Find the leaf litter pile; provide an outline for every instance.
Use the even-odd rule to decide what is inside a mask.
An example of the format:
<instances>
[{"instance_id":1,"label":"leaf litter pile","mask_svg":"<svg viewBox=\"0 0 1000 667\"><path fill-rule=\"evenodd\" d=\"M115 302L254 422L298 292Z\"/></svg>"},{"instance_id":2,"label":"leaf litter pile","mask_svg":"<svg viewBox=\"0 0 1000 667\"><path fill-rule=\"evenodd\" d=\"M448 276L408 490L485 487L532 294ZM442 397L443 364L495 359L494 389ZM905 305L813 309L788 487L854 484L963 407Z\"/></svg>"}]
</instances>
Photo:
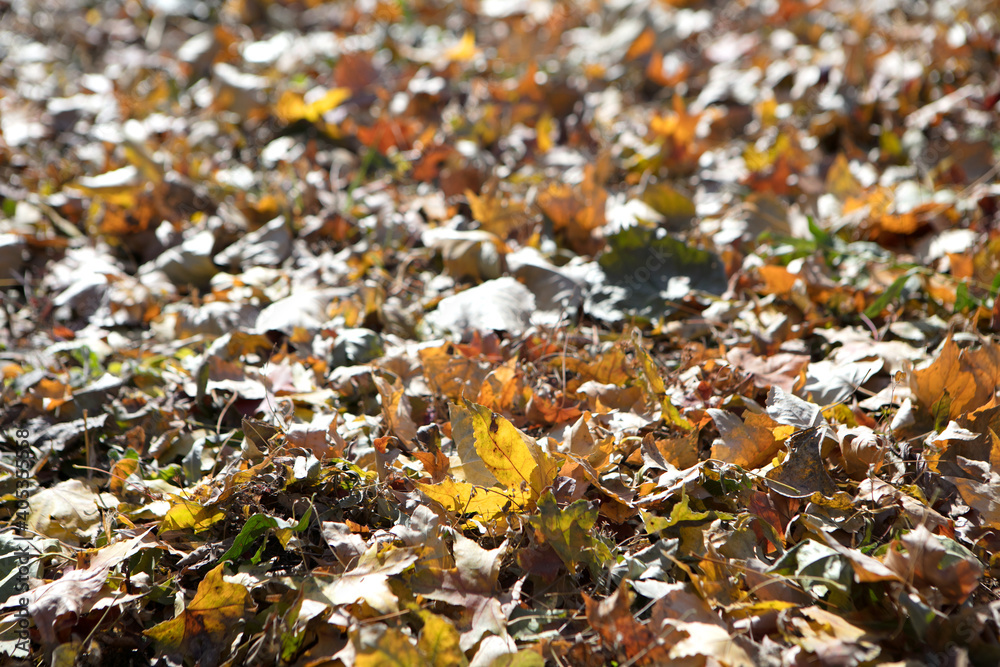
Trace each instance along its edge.
<instances>
[{"instance_id":1,"label":"leaf litter pile","mask_svg":"<svg viewBox=\"0 0 1000 667\"><path fill-rule=\"evenodd\" d=\"M317 0L22 0L0 3L0 357L3 423L0 648L5 664L112 665L557 665L996 665L1000 660L1000 399L1000 186L997 182L1000 27L995 3L983 0L864 3L501 0L321 2Z\"/></svg>"}]
</instances>

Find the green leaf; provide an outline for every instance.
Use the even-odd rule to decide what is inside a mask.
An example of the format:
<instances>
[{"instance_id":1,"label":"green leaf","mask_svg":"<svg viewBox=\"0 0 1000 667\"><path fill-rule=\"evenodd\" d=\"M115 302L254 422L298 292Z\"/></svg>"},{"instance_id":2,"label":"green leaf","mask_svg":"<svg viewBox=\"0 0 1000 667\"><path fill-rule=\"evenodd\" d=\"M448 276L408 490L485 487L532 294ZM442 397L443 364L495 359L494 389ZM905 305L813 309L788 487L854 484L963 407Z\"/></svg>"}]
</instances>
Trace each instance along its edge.
<instances>
[{"instance_id":1,"label":"green leaf","mask_svg":"<svg viewBox=\"0 0 1000 667\"><path fill-rule=\"evenodd\" d=\"M979 301L970 295L967 283L963 282L956 287L956 300L954 306L954 312L961 313L976 309L979 305Z\"/></svg>"},{"instance_id":2,"label":"green leaf","mask_svg":"<svg viewBox=\"0 0 1000 667\"><path fill-rule=\"evenodd\" d=\"M870 318L874 318L880 315L883 310L892 302L896 300L902 292L903 288L910 277L917 273L918 269L913 268L900 276L870 305L865 309L864 314Z\"/></svg>"},{"instance_id":3,"label":"green leaf","mask_svg":"<svg viewBox=\"0 0 1000 667\"><path fill-rule=\"evenodd\" d=\"M548 491L538 501L538 515L530 517L529 521L546 544L550 545L566 566L570 572L574 572L578 564L585 563L595 569L610 557L610 552L604 544L595 538L592 532L598 516L598 508L583 500L578 500L564 509L560 509L552 493Z\"/></svg>"},{"instance_id":4,"label":"green leaf","mask_svg":"<svg viewBox=\"0 0 1000 667\"><path fill-rule=\"evenodd\" d=\"M220 557L220 561L229 560L236 560L262 536L270 529L278 527L278 522L275 518L261 514L255 514L247 520L231 547Z\"/></svg>"},{"instance_id":5,"label":"green leaf","mask_svg":"<svg viewBox=\"0 0 1000 667\"><path fill-rule=\"evenodd\" d=\"M832 248L833 244L832 235L818 226L812 216L807 217L808 223L808 228L818 247L823 248Z\"/></svg>"},{"instance_id":6,"label":"green leaf","mask_svg":"<svg viewBox=\"0 0 1000 667\"><path fill-rule=\"evenodd\" d=\"M931 405L931 413L934 423L934 430L941 431L949 420L951 408L952 398L948 390L944 389L940 398Z\"/></svg>"}]
</instances>

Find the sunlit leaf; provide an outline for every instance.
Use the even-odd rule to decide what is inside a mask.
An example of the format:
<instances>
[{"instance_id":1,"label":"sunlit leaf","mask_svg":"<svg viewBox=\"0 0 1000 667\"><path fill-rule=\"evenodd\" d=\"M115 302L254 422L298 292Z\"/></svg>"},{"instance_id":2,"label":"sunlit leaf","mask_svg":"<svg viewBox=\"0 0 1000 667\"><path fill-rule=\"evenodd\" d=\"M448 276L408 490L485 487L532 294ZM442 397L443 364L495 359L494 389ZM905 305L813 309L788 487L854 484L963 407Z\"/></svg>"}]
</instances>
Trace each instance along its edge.
<instances>
[{"instance_id":1,"label":"sunlit leaf","mask_svg":"<svg viewBox=\"0 0 1000 667\"><path fill-rule=\"evenodd\" d=\"M208 573L199 584L195 596L183 611L176 618L159 624L143 632L155 641L160 649L170 654L189 655L193 652L199 653L199 660L208 665L219 664L224 648L224 641L234 630L238 621L247 617L254 607L249 591L243 585L228 583L223 578L223 565L221 564Z\"/></svg>"}]
</instances>

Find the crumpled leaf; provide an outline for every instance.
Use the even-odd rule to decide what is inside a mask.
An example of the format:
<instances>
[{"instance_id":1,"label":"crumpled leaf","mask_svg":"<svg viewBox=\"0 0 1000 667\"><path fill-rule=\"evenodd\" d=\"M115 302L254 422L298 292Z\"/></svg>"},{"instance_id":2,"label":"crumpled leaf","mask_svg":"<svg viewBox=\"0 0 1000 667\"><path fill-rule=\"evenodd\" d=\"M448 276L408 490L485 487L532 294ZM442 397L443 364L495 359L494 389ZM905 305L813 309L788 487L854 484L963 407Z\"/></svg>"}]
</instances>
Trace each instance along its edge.
<instances>
[{"instance_id":1,"label":"crumpled leaf","mask_svg":"<svg viewBox=\"0 0 1000 667\"><path fill-rule=\"evenodd\" d=\"M849 660L851 664L864 664L873 660L881 653L866 631L835 614L816 606L801 609L802 618L794 618L790 624L797 634L789 636L792 641L806 651L825 661L835 659L842 661Z\"/></svg>"},{"instance_id":2,"label":"crumpled leaf","mask_svg":"<svg viewBox=\"0 0 1000 667\"><path fill-rule=\"evenodd\" d=\"M788 443L791 449L787 458L766 476L767 485L774 492L790 498L801 498L810 497L817 493L826 498L834 496L837 492L836 485L826 469L820 451L821 442L825 436L822 427L797 432L789 438Z\"/></svg>"},{"instance_id":3,"label":"crumpled leaf","mask_svg":"<svg viewBox=\"0 0 1000 667\"><path fill-rule=\"evenodd\" d=\"M961 604L975 591L984 572L983 567L973 553L950 538L933 535L925 526L921 524L890 544L885 560L886 566L918 587L932 586L942 593L944 603Z\"/></svg>"},{"instance_id":4,"label":"crumpled leaf","mask_svg":"<svg viewBox=\"0 0 1000 667\"><path fill-rule=\"evenodd\" d=\"M652 629L636 620L630 609L631 597L627 587L624 583L607 599L597 602L585 593L583 595L586 607L587 620L600 636L603 643L609 648L618 652L627 660L635 659L635 664L647 665L668 664L669 660L668 649L658 641Z\"/></svg>"},{"instance_id":5,"label":"crumpled leaf","mask_svg":"<svg viewBox=\"0 0 1000 667\"><path fill-rule=\"evenodd\" d=\"M308 580L309 586L318 589L318 597L332 605L348 605L363 600L380 614L390 614L399 611L398 598L389 585L389 578L404 571L416 561L417 557L410 549L392 548L380 553L377 544L368 548L354 568L332 581L314 577Z\"/></svg>"},{"instance_id":6,"label":"crumpled leaf","mask_svg":"<svg viewBox=\"0 0 1000 667\"><path fill-rule=\"evenodd\" d=\"M864 426L850 428L840 425L837 431L837 435L846 470L848 474L857 479L869 474L877 474L885 461L888 444L883 436L874 432L870 427Z\"/></svg>"},{"instance_id":7,"label":"crumpled leaf","mask_svg":"<svg viewBox=\"0 0 1000 667\"><path fill-rule=\"evenodd\" d=\"M670 664L698 664L704 659L708 665L708 660L726 667L752 667L754 663L744 649L738 645L728 630L716 624L693 621L678 621L667 619L662 622L662 634L675 642L669 649ZM696 658L695 663L688 663L685 659ZM677 637L682 634L687 636Z\"/></svg>"},{"instance_id":8,"label":"crumpled leaf","mask_svg":"<svg viewBox=\"0 0 1000 667\"><path fill-rule=\"evenodd\" d=\"M154 548L154 543L147 530L131 539L119 541L103 548L94 554L88 567L67 572L57 579L26 591L16 592L0 607L3 611L20 610L25 603L46 648L58 643L58 634L65 629L72 628L78 620L85 616L101 603L111 606L127 604L142 595L124 595L112 589L108 582L110 570L142 550ZM27 565L22 561L17 565Z\"/></svg>"},{"instance_id":9,"label":"crumpled leaf","mask_svg":"<svg viewBox=\"0 0 1000 667\"><path fill-rule=\"evenodd\" d=\"M755 386L762 388L769 386L779 388L788 394L793 391L799 379L801 371L808 366L810 360L808 355L781 352L764 357L756 355L746 348L735 348L728 351L727 356L728 361L739 371L749 373L753 379Z\"/></svg>"},{"instance_id":10,"label":"crumpled leaf","mask_svg":"<svg viewBox=\"0 0 1000 667\"><path fill-rule=\"evenodd\" d=\"M583 500L579 500L563 509L559 508L551 492L546 494L538 501L538 515L529 519L541 541L553 548L571 573L575 572L577 564L586 563L597 568L611 557L606 545L592 536L592 530L597 520L598 508Z\"/></svg>"},{"instance_id":11,"label":"crumpled leaf","mask_svg":"<svg viewBox=\"0 0 1000 667\"><path fill-rule=\"evenodd\" d=\"M375 381L381 400L382 411L385 422L391 433L404 442L409 442L416 437L417 427L412 418L409 398L405 396L403 388L397 379L395 386L391 385L384 379L376 376Z\"/></svg>"},{"instance_id":12,"label":"crumpled leaf","mask_svg":"<svg viewBox=\"0 0 1000 667\"><path fill-rule=\"evenodd\" d=\"M805 400L785 391L780 386L772 386L768 393L766 407L767 414L778 423L792 426L802 429L807 429L816 427L825 422L820 405Z\"/></svg>"}]
</instances>

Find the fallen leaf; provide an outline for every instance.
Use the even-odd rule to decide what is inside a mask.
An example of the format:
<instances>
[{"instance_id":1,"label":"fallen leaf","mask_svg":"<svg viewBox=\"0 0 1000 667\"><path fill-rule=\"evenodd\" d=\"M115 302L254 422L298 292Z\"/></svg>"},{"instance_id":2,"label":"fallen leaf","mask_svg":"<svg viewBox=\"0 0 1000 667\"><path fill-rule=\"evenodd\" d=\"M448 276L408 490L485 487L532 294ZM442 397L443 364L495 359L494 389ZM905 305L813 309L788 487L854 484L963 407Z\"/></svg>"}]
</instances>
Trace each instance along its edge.
<instances>
[{"instance_id":1,"label":"fallen leaf","mask_svg":"<svg viewBox=\"0 0 1000 667\"><path fill-rule=\"evenodd\" d=\"M198 655L200 663L211 666L221 663L226 639L234 633L238 623L248 618L255 607L249 592L244 586L226 582L223 577L224 564L220 564L208 573L200 583L193 599L177 617L154 626L143 633L153 639L161 650L174 655Z\"/></svg>"},{"instance_id":2,"label":"fallen leaf","mask_svg":"<svg viewBox=\"0 0 1000 667\"><path fill-rule=\"evenodd\" d=\"M820 450L821 442L824 437L824 430L820 427L797 432L788 439L790 450L787 458L766 476L766 481L769 488L776 493L789 498L801 498L810 497L817 493L822 497L833 497L837 492L837 487L827 471Z\"/></svg>"},{"instance_id":3,"label":"fallen leaf","mask_svg":"<svg viewBox=\"0 0 1000 667\"><path fill-rule=\"evenodd\" d=\"M759 467L771 459L779 451L780 443L775 437L774 431L779 425L765 414L747 413L745 421L728 411L709 408L708 413L712 418L721 436L721 443L712 445L712 458L751 469Z\"/></svg>"},{"instance_id":4,"label":"fallen leaf","mask_svg":"<svg viewBox=\"0 0 1000 667\"><path fill-rule=\"evenodd\" d=\"M593 537L592 530L597 520L598 508L583 500L579 500L563 509L559 508L553 495L549 492L540 498L538 505L538 515L531 517L530 521L541 541L554 549L571 574L575 572L577 564L587 563L598 569L610 556L607 547Z\"/></svg>"},{"instance_id":5,"label":"fallen leaf","mask_svg":"<svg viewBox=\"0 0 1000 667\"><path fill-rule=\"evenodd\" d=\"M101 510L117 507L119 501L111 494L98 494L82 481L77 479L70 479L32 495L29 501L30 511L27 518L27 524L30 529L48 537L60 539L78 545L85 541L95 539L101 527Z\"/></svg>"},{"instance_id":6,"label":"fallen leaf","mask_svg":"<svg viewBox=\"0 0 1000 667\"><path fill-rule=\"evenodd\" d=\"M890 544L885 560L886 566L908 581L912 581L917 587L932 586L940 592L947 604L962 604L977 587L984 572L983 567L973 553L950 538L933 535L926 527L920 525Z\"/></svg>"},{"instance_id":7,"label":"fallen leaf","mask_svg":"<svg viewBox=\"0 0 1000 667\"><path fill-rule=\"evenodd\" d=\"M626 660L634 660L635 664L669 664L668 644L662 643L654 632L646 625L639 623L633 616L630 609L631 596L624 581L621 587L605 600L597 602L584 592L587 619L593 629L597 631L603 643L609 648L617 652ZM662 639L673 639L672 635Z\"/></svg>"},{"instance_id":8,"label":"fallen leaf","mask_svg":"<svg viewBox=\"0 0 1000 667\"><path fill-rule=\"evenodd\" d=\"M460 449L468 452L470 442L483 466L502 484L510 489L529 489L532 498L537 498L545 487L551 484L557 469L556 463L538 444L534 439L515 428L508 420L483 406L464 400L460 406L456 406L453 415L459 418L455 434L456 440L461 439Z\"/></svg>"},{"instance_id":9,"label":"fallen leaf","mask_svg":"<svg viewBox=\"0 0 1000 667\"><path fill-rule=\"evenodd\" d=\"M914 396L921 406L926 409L935 422L944 422L981 407L993 398L995 388L1000 382L1000 349L990 341L985 341L976 349L961 349L949 335L935 360L925 368L914 370L909 373L909 384Z\"/></svg>"}]
</instances>

